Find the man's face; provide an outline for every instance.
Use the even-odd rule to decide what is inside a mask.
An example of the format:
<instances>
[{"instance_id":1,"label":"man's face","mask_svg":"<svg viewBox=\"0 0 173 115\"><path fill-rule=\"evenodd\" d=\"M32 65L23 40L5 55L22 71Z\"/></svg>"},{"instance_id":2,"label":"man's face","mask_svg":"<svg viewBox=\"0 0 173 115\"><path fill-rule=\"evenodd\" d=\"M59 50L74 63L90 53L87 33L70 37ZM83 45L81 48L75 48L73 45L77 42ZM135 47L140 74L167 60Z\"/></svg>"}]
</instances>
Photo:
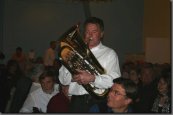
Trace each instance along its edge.
<instances>
[{"instance_id":1,"label":"man's face","mask_svg":"<svg viewBox=\"0 0 173 115\"><path fill-rule=\"evenodd\" d=\"M96 46L100 43L102 36L103 38L103 33L100 28L99 25L90 23L88 23L85 28L84 37L84 41L88 44L90 49Z\"/></svg>"},{"instance_id":2,"label":"man's face","mask_svg":"<svg viewBox=\"0 0 173 115\"><path fill-rule=\"evenodd\" d=\"M111 108L113 108L111 109L117 111L122 110L128 106L128 98L126 96L125 90L122 86L121 84L117 84L115 83L112 87L108 95L107 105Z\"/></svg>"},{"instance_id":3,"label":"man's face","mask_svg":"<svg viewBox=\"0 0 173 115\"><path fill-rule=\"evenodd\" d=\"M141 74L141 78L140 78L143 84L145 85L150 84L153 80L153 74L152 70L148 69L149 68L144 68L143 70L142 68Z\"/></svg>"},{"instance_id":4,"label":"man's face","mask_svg":"<svg viewBox=\"0 0 173 115\"><path fill-rule=\"evenodd\" d=\"M40 83L42 88L45 93L51 93L52 92L54 87L54 83L55 83L52 77L44 77L46 78L42 79Z\"/></svg>"}]
</instances>

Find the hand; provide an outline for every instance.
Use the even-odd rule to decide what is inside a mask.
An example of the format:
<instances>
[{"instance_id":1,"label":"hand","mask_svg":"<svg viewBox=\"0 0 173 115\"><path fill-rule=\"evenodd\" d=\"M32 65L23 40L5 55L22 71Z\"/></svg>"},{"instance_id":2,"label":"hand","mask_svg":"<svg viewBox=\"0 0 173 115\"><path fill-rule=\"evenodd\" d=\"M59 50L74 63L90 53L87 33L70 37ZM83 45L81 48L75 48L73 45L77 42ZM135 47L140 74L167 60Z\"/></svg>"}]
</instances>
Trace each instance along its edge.
<instances>
[{"instance_id":1,"label":"hand","mask_svg":"<svg viewBox=\"0 0 173 115\"><path fill-rule=\"evenodd\" d=\"M77 70L78 74L74 75L73 77L73 81L74 81L81 85L81 84L85 84L84 85L91 83L89 82L94 82L95 80L95 76L84 70Z\"/></svg>"},{"instance_id":2,"label":"hand","mask_svg":"<svg viewBox=\"0 0 173 115\"><path fill-rule=\"evenodd\" d=\"M33 112L31 113L41 113L41 112L37 107L33 107Z\"/></svg>"}]
</instances>

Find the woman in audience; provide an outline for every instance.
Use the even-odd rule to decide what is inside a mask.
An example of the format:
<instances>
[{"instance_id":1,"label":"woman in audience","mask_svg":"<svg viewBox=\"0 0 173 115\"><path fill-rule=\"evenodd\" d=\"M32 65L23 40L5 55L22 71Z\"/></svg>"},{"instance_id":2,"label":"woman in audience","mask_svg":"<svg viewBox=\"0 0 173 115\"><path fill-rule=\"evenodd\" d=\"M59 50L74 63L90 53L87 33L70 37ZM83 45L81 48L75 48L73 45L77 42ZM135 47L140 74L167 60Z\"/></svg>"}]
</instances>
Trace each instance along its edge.
<instances>
[{"instance_id":1,"label":"woman in audience","mask_svg":"<svg viewBox=\"0 0 173 115\"><path fill-rule=\"evenodd\" d=\"M155 113L171 113L171 76L169 75L164 74L160 77L157 88L158 92L158 95L154 101L151 111Z\"/></svg>"},{"instance_id":2,"label":"woman in audience","mask_svg":"<svg viewBox=\"0 0 173 115\"><path fill-rule=\"evenodd\" d=\"M134 104L134 108L135 112L140 113L150 113L153 102L157 95L157 82L156 77L154 73L153 66L151 63L145 63L145 64L141 66L140 76L141 84L139 88L139 94L138 99Z\"/></svg>"}]
</instances>

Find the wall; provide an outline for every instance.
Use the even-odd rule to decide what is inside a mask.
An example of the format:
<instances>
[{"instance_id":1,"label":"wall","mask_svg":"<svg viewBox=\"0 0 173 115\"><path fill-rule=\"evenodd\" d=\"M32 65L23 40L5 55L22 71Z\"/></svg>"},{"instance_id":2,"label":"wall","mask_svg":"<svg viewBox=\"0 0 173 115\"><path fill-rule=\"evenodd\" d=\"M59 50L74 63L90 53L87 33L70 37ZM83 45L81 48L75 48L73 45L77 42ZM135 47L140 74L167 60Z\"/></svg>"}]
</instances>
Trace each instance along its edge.
<instances>
[{"instance_id":1,"label":"wall","mask_svg":"<svg viewBox=\"0 0 173 115\"><path fill-rule=\"evenodd\" d=\"M126 56L126 54L143 53L143 45L142 47L143 41L142 37L143 29L143 15L144 11L143 0L111 0L113 1L112 3L100 4L94 4L94 3L90 5L91 13L91 15L94 15L103 18L105 22L105 32L104 43L109 46L115 49L118 54L120 62L121 65L125 60Z\"/></svg>"},{"instance_id":2,"label":"wall","mask_svg":"<svg viewBox=\"0 0 173 115\"><path fill-rule=\"evenodd\" d=\"M154 37L152 38L146 38L145 42L146 40L145 55L145 60L149 62L156 63L170 63L171 57L171 51L170 46L171 48L171 43L170 39L166 38L157 38L159 37L155 38Z\"/></svg>"},{"instance_id":3,"label":"wall","mask_svg":"<svg viewBox=\"0 0 173 115\"><path fill-rule=\"evenodd\" d=\"M68 3L64 2L64 0L11 0L6 0L5 4L4 31L4 50L7 56L8 57L12 56L11 55L15 50L16 46L20 46L25 50L23 51L27 52L31 49L35 49L35 50L38 55L36 56L41 56L43 55L45 50L49 47L49 42L52 40L57 40L62 33L66 31L69 27L84 19L84 14L82 10L82 4Z\"/></svg>"},{"instance_id":4,"label":"wall","mask_svg":"<svg viewBox=\"0 0 173 115\"><path fill-rule=\"evenodd\" d=\"M65 0L5 0L4 22L3 31L4 29L3 44L3 48L8 60L15 49L18 45L19 46L23 47L24 51L27 52L31 49L35 49L38 56L42 56L45 50L49 45L49 41L58 39L59 36L64 32L72 25L80 21L81 23L84 21L86 14L82 3L76 3L68 2ZM105 29L104 44L116 50L119 57L120 65L124 62L126 53L139 53L143 52L142 30L143 28L143 0L112 0L112 3L89 3L89 10L87 10L88 14L93 16L97 16L103 19L105 23Z\"/></svg>"},{"instance_id":5,"label":"wall","mask_svg":"<svg viewBox=\"0 0 173 115\"><path fill-rule=\"evenodd\" d=\"M171 61L171 42L170 44L171 38L171 6L170 0L145 0L144 3L144 32L143 30L144 36L144 41L145 57L146 55L145 60L150 62L157 63L170 63Z\"/></svg>"},{"instance_id":6,"label":"wall","mask_svg":"<svg viewBox=\"0 0 173 115\"><path fill-rule=\"evenodd\" d=\"M0 51L3 51L3 22L4 8L4 1L2 0L0 0Z\"/></svg>"},{"instance_id":7,"label":"wall","mask_svg":"<svg viewBox=\"0 0 173 115\"><path fill-rule=\"evenodd\" d=\"M170 23L171 15L170 10L171 12L171 7L170 0L144 0L144 32L143 30L144 34L144 37L155 37L170 38L170 29L171 25Z\"/></svg>"}]
</instances>

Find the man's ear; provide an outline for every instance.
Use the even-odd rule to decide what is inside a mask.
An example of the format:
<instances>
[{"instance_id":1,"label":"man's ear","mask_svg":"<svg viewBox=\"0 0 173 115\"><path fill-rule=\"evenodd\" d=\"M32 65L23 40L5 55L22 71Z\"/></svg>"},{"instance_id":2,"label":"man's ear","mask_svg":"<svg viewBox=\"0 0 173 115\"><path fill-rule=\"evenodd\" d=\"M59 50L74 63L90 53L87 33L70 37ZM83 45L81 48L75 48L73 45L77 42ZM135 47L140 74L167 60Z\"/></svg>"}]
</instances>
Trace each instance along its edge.
<instances>
[{"instance_id":1,"label":"man's ear","mask_svg":"<svg viewBox=\"0 0 173 115\"><path fill-rule=\"evenodd\" d=\"M128 105L131 103L132 103L132 99L128 98L127 98L125 102L127 106Z\"/></svg>"},{"instance_id":2,"label":"man's ear","mask_svg":"<svg viewBox=\"0 0 173 115\"><path fill-rule=\"evenodd\" d=\"M105 37L104 36L104 32L101 32L101 38Z\"/></svg>"}]
</instances>

